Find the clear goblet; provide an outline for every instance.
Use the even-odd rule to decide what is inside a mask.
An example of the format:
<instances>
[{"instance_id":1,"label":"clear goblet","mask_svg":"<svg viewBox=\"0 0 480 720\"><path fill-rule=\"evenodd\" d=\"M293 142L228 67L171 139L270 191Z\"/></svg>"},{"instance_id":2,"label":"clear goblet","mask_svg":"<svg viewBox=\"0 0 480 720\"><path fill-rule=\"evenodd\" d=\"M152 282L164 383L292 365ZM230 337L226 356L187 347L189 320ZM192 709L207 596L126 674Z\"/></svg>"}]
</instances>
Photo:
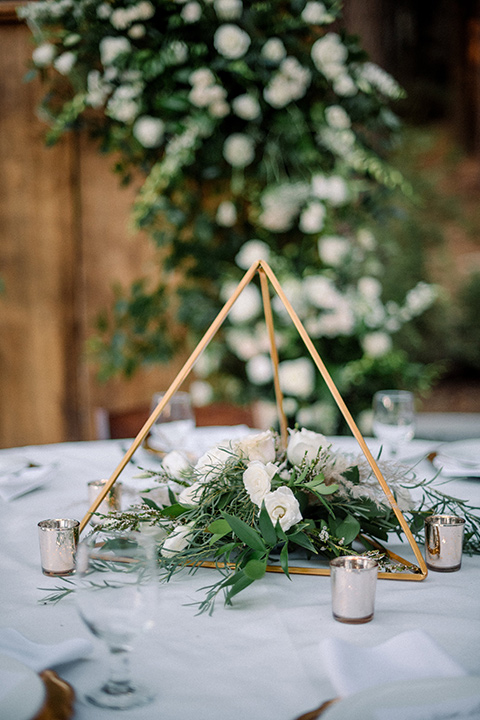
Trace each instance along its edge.
<instances>
[{"instance_id":1,"label":"clear goblet","mask_svg":"<svg viewBox=\"0 0 480 720\"><path fill-rule=\"evenodd\" d=\"M373 433L382 443L388 457L396 456L399 446L413 439L415 432L415 413L413 392L398 390L386 390L375 393L373 400Z\"/></svg>"},{"instance_id":2,"label":"clear goblet","mask_svg":"<svg viewBox=\"0 0 480 720\"><path fill-rule=\"evenodd\" d=\"M177 391L172 397L155 422L151 429L151 443L153 448L162 452L168 452L184 448L188 435L195 427L195 416L189 392ZM151 412L153 412L163 397L165 393L160 392L153 394L151 405Z\"/></svg>"},{"instance_id":3,"label":"clear goblet","mask_svg":"<svg viewBox=\"0 0 480 720\"><path fill-rule=\"evenodd\" d=\"M133 682L130 673L129 654L134 638L152 625L157 585L155 547L152 539L139 533L123 533L107 532L93 535L78 544L76 559L77 586L75 592L77 610L90 631L108 646L111 664L109 677L98 689L88 692L85 697L88 702L100 707L122 710L144 705L153 699L154 694L144 687Z\"/></svg>"}]
</instances>

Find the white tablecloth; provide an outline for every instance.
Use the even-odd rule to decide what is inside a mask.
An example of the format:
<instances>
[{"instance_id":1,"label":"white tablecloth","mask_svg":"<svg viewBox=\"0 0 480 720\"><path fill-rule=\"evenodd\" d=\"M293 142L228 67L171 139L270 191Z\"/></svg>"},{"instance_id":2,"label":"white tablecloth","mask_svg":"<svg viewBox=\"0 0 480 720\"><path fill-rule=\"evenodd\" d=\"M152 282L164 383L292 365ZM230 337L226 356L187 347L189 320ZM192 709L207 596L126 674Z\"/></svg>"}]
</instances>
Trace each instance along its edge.
<instances>
[{"instance_id":1,"label":"white tablecloth","mask_svg":"<svg viewBox=\"0 0 480 720\"><path fill-rule=\"evenodd\" d=\"M156 703L124 714L127 718L175 720L290 720L335 695L327 675L319 643L326 638L338 638L366 648L386 641L404 630L423 629L468 673L480 675L480 558L464 556L462 571L449 574L431 573L424 582L378 581L374 621L356 626L337 623L331 616L330 578L298 575L289 580L282 574L270 574L235 598L233 607L224 607L220 600L212 616L196 614L190 603L203 596L198 589L216 580L215 570L200 569L195 575L179 576L160 588L155 628L139 642L132 657L134 673L157 691ZM34 642L55 643L75 637L91 637L76 613L72 596L55 605L39 603L45 593L39 588L51 588L62 582L41 575L36 522L51 517L72 517L81 519L87 509L87 481L111 475L129 444L125 441L101 441L8 449L0 452L0 459L22 454L39 464L56 463L44 487L8 502L0 501L0 602L2 627L13 627ZM95 720L114 716L112 711L101 711L83 703L80 696L106 672L106 652L97 640L93 657L61 667L61 675L72 684L78 696L75 719ZM480 480L452 480L447 491L480 505ZM130 463L120 478L131 488L145 483L134 478L139 470ZM140 449L133 459L145 467L154 467L156 461ZM413 559L407 543L391 546L400 554ZM422 473L434 474L428 462L420 466ZM355 441L349 438L346 445L357 448Z\"/></svg>"}]
</instances>

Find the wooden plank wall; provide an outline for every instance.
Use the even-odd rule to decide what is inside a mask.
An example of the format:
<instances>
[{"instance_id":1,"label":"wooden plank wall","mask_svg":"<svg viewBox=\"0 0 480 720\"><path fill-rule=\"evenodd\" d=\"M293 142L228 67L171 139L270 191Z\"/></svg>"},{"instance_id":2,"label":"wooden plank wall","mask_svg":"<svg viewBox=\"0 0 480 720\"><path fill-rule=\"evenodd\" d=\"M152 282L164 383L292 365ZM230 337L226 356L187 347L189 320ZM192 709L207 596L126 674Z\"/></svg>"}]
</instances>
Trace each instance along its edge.
<instances>
[{"instance_id":1,"label":"wooden plank wall","mask_svg":"<svg viewBox=\"0 0 480 720\"><path fill-rule=\"evenodd\" d=\"M154 271L154 249L144 237L131 235L126 226L135 189L120 188L109 159L100 156L90 140L72 135L63 139L54 148L46 148L44 142L45 124L36 117L36 108L42 92L39 82L27 83L23 81L31 51L31 34L24 24L15 20L14 3L0 1L0 276L3 286L0 296L0 447L5 447L95 438L97 434L96 411L98 407L117 412L147 406L154 390L167 388L179 364L140 373L132 381L116 380L100 386L84 356L85 341L92 331L94 317L111 302L113 281L128 285L134 278Z\"/></svg>"}]
</instances>

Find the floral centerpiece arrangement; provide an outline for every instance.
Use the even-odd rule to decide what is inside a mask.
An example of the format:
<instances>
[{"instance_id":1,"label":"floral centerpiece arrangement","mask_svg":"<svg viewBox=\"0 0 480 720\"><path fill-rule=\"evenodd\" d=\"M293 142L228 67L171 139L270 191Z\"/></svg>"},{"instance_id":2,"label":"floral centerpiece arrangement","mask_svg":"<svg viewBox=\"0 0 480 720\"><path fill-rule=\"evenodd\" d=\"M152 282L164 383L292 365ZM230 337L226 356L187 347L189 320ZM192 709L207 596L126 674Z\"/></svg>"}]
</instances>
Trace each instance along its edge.
<instances>
[{"instance_id":1,"label":"floral centerpiece arrangement","mask_svg":"<svg viewBox=\"0 0 480 720\"><path fill-rule=\"evenodd\" d=\"M165 456L161 470L145 474L157 480L159 496L153 499L155 491L143 494L143 504L104 518L104 526L121 530L132 529L153 534L158 541L159 559L168 579L177 572L187 567L192 573L205 563L220 570L220 579L206 589L205 597L199 604L200 611L212 611L218 594L224 592L226 602L264 576L269 565L276 565L288 576L292 558L300 551L313 558L327 559L345 554L367 554L376 558L384 572L417 572L418 568L391 559L383 547L391 532L402 538L401 526L366 459L350 456L334 449L323 435L304 429L290 431L287 447L282 449L279 435L272 430L221 443L209 450L192 466L180 452L173 451ZM421 533L425 516L434 512L455 512L466 518L465 551L480 553L480 518L467 503L444 494L433 484L417 480L413 471L379 460L379 464L399 507L417 538Z\"/></svg>"},{"instance_id":2,"label":"floral centerpiece arrangement","mask_svg":"<svg viewBox=\"0 0 480 720\"><path fill-rule=\"evenodd\" d=\"M20 8L34 35L33 66L49 87L40 112L50 123L50 143L72 128L87 128L99 141L101 150L115 154L115 167L125 180L140 182L133 215L135 227L145 229L160 249L158 276L135 281L129 293L122 292L92 345L105 377L118 371L131 374L140 364L166 361L182 342L196 343L248 266L257 259L268 260L355 415L369 407L372 392L380 387L428 387L430 370L410 361L398 339L400 331L433 304L436 290L423 279L421 265L388 283L390 269L402 262L402 255L389 233L392 193L409 191L408 185L384 157L397 136L399 124L389 105L404 94L392 77L368 59L356 39L344 31L339 0L41 0ZM258 288L252 285L231 313L219 342L212 343L196 370L200 378L192 389L198 402L208 403L218 394L242 402L270 396L271 369L260 324L261 304ZM299 342L280 307L275 307L280 376L288 419L330 433L338 429L339 414L308 359L300 359Z\"/></svg>"}]
</instances>

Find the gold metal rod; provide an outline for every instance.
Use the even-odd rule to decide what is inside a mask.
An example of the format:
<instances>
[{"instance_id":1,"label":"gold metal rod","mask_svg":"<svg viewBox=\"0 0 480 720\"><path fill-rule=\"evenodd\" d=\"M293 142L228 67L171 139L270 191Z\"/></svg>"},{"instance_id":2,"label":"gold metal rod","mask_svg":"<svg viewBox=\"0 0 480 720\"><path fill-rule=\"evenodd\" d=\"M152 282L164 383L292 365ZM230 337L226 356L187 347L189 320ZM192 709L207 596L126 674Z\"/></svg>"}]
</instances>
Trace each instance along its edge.
<instances>
[{"instance_id":1,"label":"gold metal rod","mask_svg":"<svg viewBox=\"0 0 480 720\"><path fill-rule=\"evenodd\" d=\"M162 398L133 441L131 445L80 523L79 533L81 533L124 469L140 445L146 438L152 426L172 397L191 371L196 361L223 323L233 305L243 290L251 281L260 266L257 260L247 271L230 298L225 304L167 390Z\"/></svg>"},{"instance_id":2,"label":"gold metal rod","mask_svg":"<svg viewBox=\"0 0 480 720\"><path fill-rule=\"evenodd\" d=\"M406 536L418 562L423 577L427 577L428 571L424 559L412 534L402 514L390 489L384 479L368 447L344 401L304 327L281 287L274 273L265 261L260 259L259 263L282 301L289 315L312 358L320 372L350 429L360 446L364 455L383 490Z\"/></svg>"},{"instance_id":3,"label":"gold metal rod","mask_svg":"<svg viewBox=\"0 0 480 720\"><path fill-rule=\"evenodd\" d=\"M288 437L287 422L283 405L283 394L280 385L278 364L279 366L278 353L275 340L275 332L267 278L263 269L260 267L259 272L265 319L267 329L270 343L270 353L273 369L273 376L277 410L279 420L281 435L282 447L286 450Z\"/></svg>"}]
</instances>

